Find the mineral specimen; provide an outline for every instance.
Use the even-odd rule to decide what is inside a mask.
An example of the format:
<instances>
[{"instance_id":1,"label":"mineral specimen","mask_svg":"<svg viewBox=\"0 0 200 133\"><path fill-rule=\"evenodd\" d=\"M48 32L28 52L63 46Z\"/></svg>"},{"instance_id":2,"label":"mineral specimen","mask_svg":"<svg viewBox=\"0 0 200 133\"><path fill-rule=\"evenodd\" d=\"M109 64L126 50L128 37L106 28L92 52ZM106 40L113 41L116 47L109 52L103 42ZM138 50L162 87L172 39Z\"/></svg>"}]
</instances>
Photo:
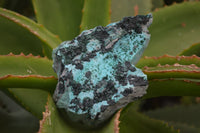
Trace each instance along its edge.
<instances>
[{"instance_id":1,"label":"mineral specimen","mask_svg":"<svg viewBox=\"0 0 200 133\"><path fill-rule=\"evenodd\" d=\"M76 122L80 122L88 126L97 126L106 120L111 116L119 109L125 106L130 102L139 97L145 94L148 85L147 76L139 69L134 66L142 54L150 39L147 27L152 23L152 15L149 14L145 16L140 15L133 17L127 17L118 22L109 24L105 27L99 26L92 29L83 31L79 36L70 41L65 41L53 51L53 60L54 62L53 67L58 76L58 83L53 98L58 108L64 110L70 119Z\"/></svg>"}]
</instances>

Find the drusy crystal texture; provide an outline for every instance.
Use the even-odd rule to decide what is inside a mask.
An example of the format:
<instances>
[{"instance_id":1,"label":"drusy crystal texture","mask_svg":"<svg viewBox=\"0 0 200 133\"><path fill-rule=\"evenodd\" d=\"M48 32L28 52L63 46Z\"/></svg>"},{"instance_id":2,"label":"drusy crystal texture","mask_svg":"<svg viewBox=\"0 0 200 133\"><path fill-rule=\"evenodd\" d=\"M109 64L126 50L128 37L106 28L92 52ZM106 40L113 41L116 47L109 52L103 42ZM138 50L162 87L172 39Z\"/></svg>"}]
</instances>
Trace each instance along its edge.
<instances>
[{"instance_id":1,"label":"drusy crystal texture","mask_svg":"<svg viewBox=\"0 0 200 133\"><path fill-rule=\"evenodd\" d=\"M88 126L96 126L106 120L111 116L119 109L125 106L137 98L145 94L148 86L147 76L139 69L134 66L134 65L139 59L147 45L150 39L150 36L147 28L152 22L152 15L150 14L144 16L140 15L133 17L127 17L118 22L109 24L105 27L99 26L92 29L83 31L79 36L70 41L65 41L53 51L53 60L54 62L53 67L58 76L58 83L53 98L58 108L63 110L72 121L80 122Z\"/></svg>"}]
</instances>

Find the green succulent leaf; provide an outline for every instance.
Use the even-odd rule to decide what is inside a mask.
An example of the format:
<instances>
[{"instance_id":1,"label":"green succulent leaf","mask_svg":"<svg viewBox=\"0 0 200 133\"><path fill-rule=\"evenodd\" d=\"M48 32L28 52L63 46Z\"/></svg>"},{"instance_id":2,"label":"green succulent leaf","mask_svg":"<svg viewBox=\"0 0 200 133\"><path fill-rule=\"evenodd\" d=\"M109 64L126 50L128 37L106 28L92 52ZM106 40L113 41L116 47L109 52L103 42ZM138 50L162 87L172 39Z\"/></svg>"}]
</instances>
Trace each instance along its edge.
<instances>
[{"instance_id":1,"label":"green succulent leaf","mask_svg":"<svg viewBox=\"0 0 200 133\"><path fill-rule=\"evenodd\" d=\"M183 51L182 51L180 55L191 56L191 55L195 55L200 56L200 43L196 43L192 45L188 48Z\"/></svg>"},{"instance_id":2,"label":"green succulent leaf","mask_svg":"<svg viewBox=\"0 0 200 133\"><path fill-rule=\"evenodd\" d=\"M0 87L1 89L8 88L36 88L46 90L50 92L54 92L52 91L54 90L57 83L57 79L53 77L45 77L34 75L29 76L31 75L25 76L17 76L10 75L0 78Z\"/></svg>"},{"instance_id":3,"label":"green succulent leaf","mask_svg":"<svg viewBox=\"0 0 200 133\"><path fill-rule=\"evenodd\" d=\"M140 60L136 66L143 69L144 73L146 73L148 77L149 83L149 87L147 91L147 93L144 97L144 99L146 98L164 96L200 96L200 91L199 86L200 88L199 72L200 62L200 58L194 55L192 56L175 56L163 55L165 56L155 57L145 57Z\"/></svg>"},{"instance_id":4,"label":"green succulent leaf","mask_svg":"<svg viewBox=\"0 0 200 133\"><path fill-rule=\"evenodd\" d=\"M32 0L32 2L34 6L35 11L38 23L42 24L52 32L57 35L63 40L70 40L72 39L80 33L80 27L82 12L81 13L83 6L84 0L39 0Z\"/></svg>"},{"instance_id":5,"label":"green succulent leaf","mask_svg":"<svg viewBox=\"0 0 200 133\"><path fill-rule=\"evenodd\" d=\"M200 80L188 79L181 78L173 79L175 78L171 78L167 79L157 79L149 80L149 86L147 90L147 94L143 97L144 99L148 98L164 96L200 96Z\"/></svg>"},{"instance_id":6,"label":"green succulent leaf","mask_svg":"<svg viewBox=\"0 0 200 133\"><path fill-rule=\"evenodd\" d=\"M56 107L50 95L48 95L48 98L47 103L45 107L46 110L45 111L43 114L43 118L40 122L40 128L38 133L56 133L54 132L63 133L69 132L72 133L95 133L114 133L117 129L115 131L115 127L116 127L118 123L116 123L117 115L113 117L113 119L103 127L99 129L95 130L85 130L78 128L75 124L74 126L68 123L61 117L60 116Z\"/></svg>"},{"instance_id":7,"label":"green succulent leaf","mask_svg":"<svg viewBox=\"0 0 200 133\"><path fill-rule=\"evenodd\" d=\"M26 56L22 54L21 55L17 55L9 54L11 55L0 56L0 88L33 88L48 89L48 91L50 91L54 90L55 86L56 86L57 80L55 73L52 68L52 61L46 58L39 57L35 57L31 55Z\"/></svg>"},{"instance_id":8,"label":"green succulent leaf","mask_svg":"<svg viewBox=\"0 0 200 133\"><path fill-rule=\"evenodd\" d=\"M181 65L189 65L194 64L199 67L200 67L200 57L194 55L192 56L178 56L162 55L164 56L154 57L145 57L140 59L139 61L136 65L137 67L142 68L146 66L151 67L155 67L160 64L160 65L164 65L169 64L167 65L172 65L177 63Z\"/></svg>"},{"instance_id":9,"label":"green succulent leaf","mask_svg":"<svg viewBox=\"0 0 200 133\"><path fill-rule=\"evenodd\" d=\"M172 55L176 55L185 49L189 47L189 44L193 44L199 42L200 42L199 34L200 30L200 25L199 27L200 19L200 2L184 2L180 4L175 4L171 6L162 8L157 11L153 13L154 21L150 27L149 29L151 34L151 40L148 47L147 48L144 53L144 55L149 56L159 56L163 55L163 53Z\"/></svg>"},{"instance_id":10,"label":"green succulent leaf","mask_svg":"<svg viewBox=\"0 0 200 133\"><path fill-rule=\"evenodd\" d=\"M159 8L163 7L164 5L164 0L151 0L152 2L152 11L154 11L158 9Z\"/></svg>"},{"instance_id":11,"label":"green succulent leaf","mask_svg":"<svg viewBox=\"0 0 200 133\"><path fill-rule=\"evenodd\" d=\"M56 76L51 66L52 66L52 61L46 58L30 55L26 56L22 54L18 55L9 54L4 56L2 54L0 57L0 87L5 93L13 98L26 109L39 118L42 118L42 113L45 109L45 107L47 96L47 92L41 91L43 90L37 90L40 89L46 90L48 91L52 93L53 93L54 90L57 82ZM8 88L10 89L5 89Z\"/></svg>"},{"instance_id":12,"label":"green succulent leaf","mask_svg":"<svg viewBox=\"0 0 200 133\"><path fill-rule=\"evenodd\" d=\"M1 46L0 51L0 55L5 55L10 53L11 52L15 53L13 54L18 54L22 52L25 54L33 53L31 54L36 55L46 56L51 59L51 53L52 49L56 47L61 41L54 35L47 30L42 26L27 18L17 13L0 8L0 35L1 37L0 42Z\"/></svg>"},{"instance_id":13,"label":"green succulent leaf","mask_svg":"<svg viewBox=\"0 0 200 133\"><path fill-rule=\"evenodd\" d=\"M177 128L180 128L180 132L186 132L188 129L188 133L193 133L191 132L198 133L200 132L199 124L200 122L199 118L200 116L200 104L195 104L191 105L178 105L171 107L166 107L150 111L144 113L150 117L161 120L164 120L174 125L176 129Z\"/></svg>"},{"instance_id":14,"label":"green succulent leaf","mask_svg":"<svg viewBox=\"0 0 200 133\"><path fill-rule=\"evenodd\" d=\"M169 122L168 121L169 125L173 125L175 129L177 129L182 133L200 133L200 129L196 127L181 123L173 122Z\"/></svg>"},{"instance_id":15,"label":"green succulent leaf","mask_svg":"<svg viewBox=\"0 0 200 133\"><path fill-rule=\"evenodd\" d=\"M15 55L11 53L12 54L6 55L0 55L0 77L2 77L6 75L34 75L51 76L55 76L56 78L56 75L52 68L52 61L44 57L36 56L34 56L30 54L26 56L23 53L19 55Z\"/></svg>"},{"instance_id":16,"label":"green succulent leaf","mask_svg":"<svg viewBox=\"0 0 200 133\"><path fill-rule=\"evenodd\" d=\"M15 101L20 105L39 119L42 119L42 112L46 111L45 110L45 106L47 101L47 97L49 92L40 89L34 88L16 88L10 88L4 91L4 92Z\"/></svg>"},{"instance_id":17,"label":"green succulent leaf","mask_svg":"<svg viewBox=\"0 0 200 133\"><path fill-rule=\"evenodd\" d=\"M112 0L111 5L111 21L113 22L121 20L123 17L139 15L140 13L140 15L144 15L151 11L153 5L152 4L152 0ZM156 0L158 4L158 1L160 1L160 0Z\"/></svg>"},{"instance_id":18,"label":"green succulent leaf","mask_svg":"<svg viewBox=\"0 0 200 133\"><path fill-rule=\"evenodd\" d=\"M185 78L196 79L200 79L200 67L197 67L197 66L193 64L194 65L185 65L175 64L173 65L165 65L163 66L159 65L156 67L145 67L143 70L144 73L148 75L148 80L156 79L173 78L182 78L187 79Z\"/></svg>"},{"instance_id":19,"label":"green succulent leaf","mask_svg":"<svg viewBox=\"0 0 200 133\"><path fill-rule=\"evenodd\" d=\"M32 116L31 118L30 115L31 114L25 114L25 113L24 109L23 111L17 111L13 113L5 114L1 112L0 115L1 119L0 120L1 127L0 125L0 132L3 133L30 133L37 132L37 130L38 126L37 128L38 123L37 122L38 120Z\"/></svg>"},{"instance_id":20,"label":"green succulent leaf","mask_svg":"<svg viewBox=\"0 0 200 133\"><path fill-rule=\"evenodd\" d=\"M39 123L37 118L32 115L32 114L23 109L12 100L1 92L0 93L0 119L0 132L3 133L30 133L37 132L38 127L39 127L38 123Z\"/></svg>"},{"instance_id":21,"label":"green succulent leaf","mask_svg":"<svg viewBox=\"0 0 200 133\"><path fill-rule=\"evenodd\" d=\"M165 123L162 121L157 120L153 119L150 118L136 111L133 106L129 106L128 108L124 109L121 113L119 121L120 121L119 128L121 133L128 133L132 132L137 133L177 133L179 132L175 130L171 127L168 127L167 123Z\"/></svg>"},{"instance_id":22,"label":"green succulent leaf","mask_svg":"<svg viewBox=\"0 0 200 133\"><path fill-rule=\"evenodd\" d=\"M84 6L82 12L83 12L81 26L81 31L93 28L97 26L106 26L110 21L110 8L111 0L85 0L84 2Z\"/></svg>"}]
</instances>

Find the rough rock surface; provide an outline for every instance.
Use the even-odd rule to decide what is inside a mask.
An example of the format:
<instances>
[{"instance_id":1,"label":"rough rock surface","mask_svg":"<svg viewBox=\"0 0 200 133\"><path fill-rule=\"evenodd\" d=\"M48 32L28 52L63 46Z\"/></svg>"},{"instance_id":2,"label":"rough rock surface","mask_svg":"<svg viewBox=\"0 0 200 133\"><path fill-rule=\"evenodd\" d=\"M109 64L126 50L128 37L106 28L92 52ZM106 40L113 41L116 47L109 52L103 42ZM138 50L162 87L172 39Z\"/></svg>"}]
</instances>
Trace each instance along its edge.
<instances>
[{"instance_id":1,"label":"rough rock surface","mask_svg":"<svg viewBox=\"0 0 200 133\"><path fill-rule=\"evenodd\" d=\"M147 76L139 69L134 66L134 65L139 59L147 45L150 39L150 37L147 28L152 22L152 15L150 14L145 16L139 15L135 17L127 17L118 22L110 24L105 27L99 26L92 29L83 31L79 36L70 41L65 41L53 51L53 60L54 62L53 67L58 76L58 82L57 87L54 93L54 101L59 109L64 109L66 113L73 121L80 122L88 126L96 126L106 120L118 110L134 100L135 99L145 94L148 85Z\"/></svg>"}]
</instances>

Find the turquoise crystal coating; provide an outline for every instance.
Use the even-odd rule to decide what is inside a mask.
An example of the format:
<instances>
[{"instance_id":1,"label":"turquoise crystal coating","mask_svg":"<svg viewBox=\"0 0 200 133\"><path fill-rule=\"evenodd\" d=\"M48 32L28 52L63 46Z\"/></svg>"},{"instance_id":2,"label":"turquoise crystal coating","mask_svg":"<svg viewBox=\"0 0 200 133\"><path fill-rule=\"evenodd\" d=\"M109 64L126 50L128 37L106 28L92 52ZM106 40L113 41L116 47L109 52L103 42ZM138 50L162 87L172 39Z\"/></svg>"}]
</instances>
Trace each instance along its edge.
<instances>
[{"instance_id":1,"label":"turquoise crystal coating","mask_svg":"<svg viewBox=\"0 0 200 133\"><path fill-rule=\"evenodd\" d=\"M139 69L134 66L134 65L139 59L147 45L150 39L150 37L147 28L152 22L152 15L150 14L145 16L139 15L135 17L127 17L118 22L109 24L105 27L99 26L92 29L83 31L81 34L72 40L63 42L60 46L53 50L53 60L54 62L53 67L58 76L58 83L53 98L58 108L64 110L66 113L73 121L80 122L88 126L97 126L109 118L119 109L125 106L130 102L139 97L145 94L148 86L147 76Z\"/></svg>"}]
</instances>

